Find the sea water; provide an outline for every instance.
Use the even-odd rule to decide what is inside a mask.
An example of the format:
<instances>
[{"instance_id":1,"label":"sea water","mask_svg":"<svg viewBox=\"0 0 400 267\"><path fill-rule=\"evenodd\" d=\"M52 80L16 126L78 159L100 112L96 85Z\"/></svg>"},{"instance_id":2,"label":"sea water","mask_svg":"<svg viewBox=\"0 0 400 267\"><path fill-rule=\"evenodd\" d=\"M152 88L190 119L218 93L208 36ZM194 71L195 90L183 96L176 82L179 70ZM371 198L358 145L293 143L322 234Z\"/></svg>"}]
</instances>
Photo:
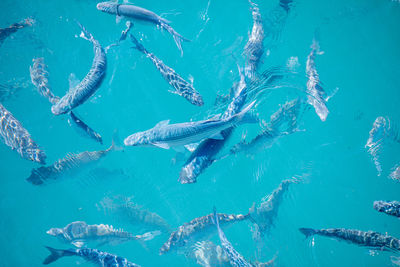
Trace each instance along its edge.
<instances>
[{"instance_id":1,"label":"sea water","mask_svg":"<svg viewBox=\"0 0 400 267\"><path fill-rule=\"evenodd\" d=\"M71 248L45 233L52 227L63 227L73 221L85 221L89 224L108 224L138 234L140 230L125 217L108 211L101 203L116 196L129 197L142 208L156 213L166 219L173 229L195 218L211 213L214 205L219 212L245 214L253 204L272 192L282 180L294 177L300 178L300 183L291 185L279 208L278 214L260 252L251 237L251 222L241 222L225 229L225 234L236 249L249 261L267 261L276 255L276 266L391 266L391 252L377 251L319 236L307 239L298 231L299 227L372 230L400 238L400 220L377 212L372 207L374 200L400 200L399 184L388 178L392 167L399 163L400 144L391 143L386 149L382 158L383 173L380 177L365 147L369 132L376 117L387 116L393 125L400 125L400 70L398 66L400 58L400 2L387 0L345 1L295 1L275 40L265 42L266 51L258 72L277 66L285 67L289 59L293 66L294 76L259 96L255 112L265 122L285 102L306 95L305 64L316 29L323 54L316 57L316 67L325 90L338 92L326 103L330 112L325 122L321 121L311 106L298 121L300 131L281 138L272 146L252 155L240 154L218 160L200 176L196 184L184 185L177 182L182 161L173 160L176 152L153 147L125 147L123 151L112 152L100 161L83 170L43 186L34 186L25 180L38 164L25 160L4 144L0 144L0 266L40 266L48 253L45 247ZM116 17L96 10L97 1L85 0L53 1L1 0L0 5L0 27L4 28L27 17L35 19L34 26L19 31L8 38L0 48L0 84L7 95L1 98L2 103L23 125L46 153L50 164L70 153L103 150L110 145L115 131L121 140L133 133L151 128L159 121L169 119L173 123L204 119L223 111L224 105L214 105L217 94L226 94L239 77L236 64L244 65L242 53L252 26L249 2L244 0L150 1L139 0L133 3L158 13L170 21L175 30L192 41L183 43L183 58L169 34L150 24L135 22L132 32L144 46L187 80L193 79L194 86L204 98L204 107L193 106L182 98L167 91L171 89L146 56L131 48L129 39L107 52L108 65L106 78L97 93L75 111L83 120L103 136L104 146L80 135L69 124L67 115L55 116L50 112L50 104L39 95L30 81L29 70L33 58L44 57L49 71L49 81L55 95L62 96L68 91L71 73L80 81L89 70L93 57L93 45L79 37L80 30L75 21L82 23L104 47L114 42L125 28L125 20L116 23ZM104 245L98 249L118 255L143 266L196 266L196 260L184 254L172 252L159 257L159 248L168 238L168 234L163 234L144 244L133 241L114 246ZM249 140L262 131L262 124L238 126L222 154L245 136ZM56 261L52 266L92 266L80 258L68 257ZM265 22L278 0L256 1ZM215 235L209 238L218 245L220 239Z\"/></svg>"}]
</instances>

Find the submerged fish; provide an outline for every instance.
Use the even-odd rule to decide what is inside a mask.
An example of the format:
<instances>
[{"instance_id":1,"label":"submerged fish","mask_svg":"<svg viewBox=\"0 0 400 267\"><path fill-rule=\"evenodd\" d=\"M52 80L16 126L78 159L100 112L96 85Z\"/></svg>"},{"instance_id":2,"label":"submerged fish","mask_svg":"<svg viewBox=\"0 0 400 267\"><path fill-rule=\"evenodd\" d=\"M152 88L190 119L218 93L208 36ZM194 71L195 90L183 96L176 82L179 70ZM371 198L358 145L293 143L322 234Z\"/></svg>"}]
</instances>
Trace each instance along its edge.
<instances>
[{"instance_id":1,"label":"submerged fish","mask_svg":"<svg viewBox=\"0 0 400 267\"><path fill-rule=\"evenodd\" d=\"M190 41L185 38L178 33L170 26L170 22L151 11L140 7L128 4L117 4L119 3L108 1L110 2L102 2L97 4L97 9L103 12L115 15L118 17L125 17L131 19L139 20L149 22L159 26L163 29L167 30L173 37L176 44L178 48L181 52L183 54L181 43L183 41Z\"/></svg>"},{"instance_id":2,"label":"submerged fish","mask_svg":"<svg viewBox=\"0 0 400 267\"><path fill-rule=\"evenodd\" d=\"M259 134L249 142L247 142L244 140L234 146L229 153L236 154L243 151L249 154L271 147L277 140L279 138L286 135L291 134L297 131L297 122L302 105L300 99L296 99L282 105L271 117L268 125L266 130Z\"/></svg>"},{"instance_id":3,"label":"submerged fish","mask_svg":"<svg viewBox=\"0 0 400 267\"><path fill-rule=\"evenodd\" d=\"M306 73L308 78L307 85L307 93L308 103L313 106L317 114L323 122L325 121L328 115L329 111L326 106L326 102L328 98L320 82L319 75L316 69L315 64L315 60L316 56L321 54L318 41L314 37L313 41L310 54L308 56L306 64Z\"/></svg>"},{"instance_id":4,"label":"submerged fish","mask_svg":"<svg viewBox=\"0 0 400 267\"><path fill-rule=\"evenodd\" d=\"M48 80L48 74L47 67L44 62L44 58L33 58L33 64L30 68L30 72L31 80L34 85L37 89L40 94L47 99L51 104L55 105L60 99L57 95L56 97L51 90ZM87 136L93 139L102 144L102 138L100 134L95 131L74 114L71 110L69 113L71 120L77 128L84 132L86 137Z\"/></svg>"},{"instance_id":5,"label":"submerged fish","mask_svg":"<svg viewBox=\"0 0 400 267\"><path fill-rule=\"evenodd\" d=\"M400 240L396 238L392 237L388 235L383 235L379 233L372 231L364 232L364 231L349 229L340 228L324 229L319 230L315 229L307 228L300 228L299 230L307 237L315 235L319 235L337 238L337 239L346 241L350 243L356 244L361 246L365 246L374 249L385 250L389 250L400 251Z\"/></svg>"},{"instance_id":6,"label":"submerged fish","mask_svg":"<svg viewBox=\"0 0 400 267\"><path fill-rule=\"evenodd\" d=\"M95 40L91 33L86 30L83 26L78 23L82 30L81 36L89 41L93 44L94 52L95 55L92 64L91 68L89 72L79 84L74 88L70 88L67 94L60 99L57 103L53 105L51 109L54 114L57 115L63 114L68 112L82 104L94 94L100 86L105 76L106 72L106 54L103 48L97 40Z\"/></svg>"},{"instance_id":7,"label":"submerged fish","mask_svg":"<svg viewBox=\"0 0 400 267\"><path fill-rule=\"evenodd\" d=\"M34 185L41 185L50 180L55 180L73 171L77 171L83 167L89 164L96 162L103 157L113 150L117 149L113 141L113 143L108 149L99 151L85 151L78 154L70 154L63 158L58 160L50 166L36 168L31 171L31 175L26 180Z\"/></svg>"},{"instance_id":8,"label":"submerged fish","mask_svg":"<svg viewBox=\"0 0 400 267\"><path fill-rule=\"evenodd\" d=\"M87 261L102 267L141 267L134 263L130 262L126 259L116 255L94 249L87 248L71 249L56 249L49 247L45 247L52 253L44 260L43 264L46 265L51 263L57 260L62 257L69 256L78 256L83 258Z\"/></svg>"},{"instance_id":9,"label":"submerged fish","mask_svg":"<svg viewBox=\"0 0 400 267\"><path fill-rule=\"evenodd\" d=\"M172 232L168 240L163 245L160 249L160 254L163 254L172 250L173 249L177 249L185 246L189 243L195 242L207 239L214 231L215 229L213 221L214 214L208 214L208 215L196 218L189 222L185 223L179 227L176 231ZM219 219L224 225L231 224L236 222L245 220L250 218L250 213L246 215L238 214L239 215L229 214L225 214L219 213L218 215Z\"/></svg>"},{"instance_id":10,"label":"submerged fish","mask_svg":"<svg viewBox=\"0 0 400 267\"><path fill-rule=\"evenodd\" d=\"M15 150L24 158L41 164L45 164L46 156L43 150L40 149L29 133L15 117L0 103L0 135L2 138L4 143L8 146L13 150Z\"/></svg>"},{"instance_id":11,"label":"submerged fish","mask_svg":"<svg viewBox=\"0 0 400 267\"><path fill-rule=\"evenodd\" d=\"M16 32L20 29L31 26L34 22L34 20L30 18L27 18L20 22L11 24L9 27L5 28L0 28L0 45L4 42L7 37Z\"/></svg>"},{"instance_id":12,"label":"submerged fish","mask_svg":"<svg viewBox=\"0 0 400 267\"><path fill-rule=\"evenodd\" d=\"M151 60L165 80L174 88L174 91L169 91L175 94L179 95L183 97L187 100L194 105L201 106L204 104L203 100L201 96L193 87L193 85L184 80L181 76L176 73L173 69L166 65L152 53L148 52L143 45L139 43L137 39L132 35L130 35L131 39L135 46L134 48L143 53Z\"/></svg>"},{"instance_id":13,"label":"submerged fish","mask_svg":"<svg viewBox=\"0 0 400 267\"><path fill-rule=\"evenodd\" d=\"M383 212L389 215L400 217L400 202L398 201L374 201L373 206L374 209L380 212Z\"/></svg>"},{"instance_id":14,"label":"submerged fish","mask_svg":"<svg viewBox=\"0 0 400 267\"><path fill-rule=\"evenodd\" d=\"M391 179L395 180L400 181L400 165L395 166L392 170L392 171L389 176Z\"/></svg>"},{"instance_id":15,"label":"submerged fish","mask_svg":"<svg viewBox=\"0 0 400 267\"><path fill-rule=\"evenodd\" d=\"M227 255L232 266L241 267L253 267L253 265L246 261L246 260L240 253L236 251L230 242L229 242L224 233L221 229L219 223L219 217L217 213L215 208L214 207L213 220L213 221L217 228L219 238L223 249Z\"/></svg>"},{"instance_id":16,"label":"submerged fish","mask_svg":"<svg viewBox=\"0 0 400 267\"><path fill-rule=\"evenodd\" d=\"M219 245L215 245L213 242L209 241L198 241L194 246L193 253L191 253L191 256L195 258L197 263L202 266L206 267L221 266L232 266L229 264L229 260L226 254L223 249Z\"/></svg>"},{"instance_id":17,"label":"submerged fish","mask_svg":"<svg viewBox=\"0 0 400 267\"><path fill-rule=\"evenodd\" d=\"M243 119L246 113L251 109L255 102L253 102L240 112L232 116L225 118L217 118L215 117L207 120L192 122L173 124L169 124L169 120L160 122L153 128L143 132L139 132L131 135L124 140L124 144L127 146L154 146L166 149L173 147L182 147L185 145L195 143L207 138L224 139L224 137L221 133L221 131L236 125L240 122L246 122Z\"/></svg>"}]
</instances>

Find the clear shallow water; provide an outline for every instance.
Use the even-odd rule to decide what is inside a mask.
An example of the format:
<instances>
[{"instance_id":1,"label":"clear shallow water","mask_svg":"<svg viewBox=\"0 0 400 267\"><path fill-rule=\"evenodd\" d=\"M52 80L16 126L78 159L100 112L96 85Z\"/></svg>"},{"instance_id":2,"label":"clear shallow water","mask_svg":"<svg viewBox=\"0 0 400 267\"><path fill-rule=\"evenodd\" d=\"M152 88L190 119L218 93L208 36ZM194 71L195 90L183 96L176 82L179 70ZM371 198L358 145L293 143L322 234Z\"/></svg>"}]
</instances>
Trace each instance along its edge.
<instances>
[{"instance_id":1,"label":"clear shallow water","mask_svg":"<svg viewBox=\"0 0 400 267\"><path fill-rule=\"evenodd\" d=\"M238 251L249 260L267 261L278 252L277 266L352 266L356 263L361 266L391 266L389 252L375 252L372 256L368 249L322 237L315 237L314 242L304 239L298 227L323 228L338 227L373 230L400 238L400 225L396 218L377 213L371 206L375 199L399 200L399 184L387 178L392 167L400 161L399 154L400 145L392 145L386 150L382 159L383 173L378 177L375 167L364 147L374 120L379 116L388 116L393 124L400 124L400 115L398 111L400 72L398 68L400 36L398 29L400 6L399 2L377 1L295 2L278 40L270 47L260 67L260 73L272 66L284 66L290 57L298 57L297 77L284 83L289 85L266 93L255 109L265 121L286 101L305 95L306 82L305 67L315 29L319 29L321 50L326 53L316 58L316 67L326 90L340 89L327 105L330 111L326 122L321 122L313 109L306 110L298 126L305 130L279 139L272 147L250 157L241 154L216 162L199 177L196 184L182 185L177 182L181 164L170 164L176 152L154 148L127 148L122 152L114 152L84 171L43 187L35 187L25 181L36 164L25 160L5 145L0 145L0 222L1 266L39 266L48 253L44 246L63 248L69 247L45 233L50 227L63 227L73 221L82 220L90 224L106 223L136 233L140 230L123 217L104 212L98 204L106 197L133 196L134 202L162 216L174 228L197 217L209 214L214 206L224 213L246 213L251 205L274 190L282 180L295 176L303 176L304 182L292 186L281 204L278 215L259 259L251 237L250 222L239 223L225 230L226 235ZM51 114L49 102L39 95L30 82L29 67L33 58L43 56L48 66L51 86L56 95L64 95L68 88L68 76L73 72L81 80L90 67L93 56L92 45L78 37L80 31L74 20L78 20L105 46L115 41L125 27L124 23L116 24L115 17L99 12L95 0L66 2L32 1L1 1L1 28L32 15L37 21L34 27L21 30L6 40L0 48L0 83L7 85L16 93L2 99L2 104L18 118L47 155L49 164L69 153L107 149L116 128L121 139L134 132L150 128L161 120L170 119L173 123L205 118L217 112L214 103L216 94L226 94L238 77L234 56L243 64L241 57L252 23L248 1L210 1L207 14L208 1L184 2L172 0L134 3L164 15L176 30L193 42L183 44L184 56L180 56L171 36L150 25L136 23L133 32L146 47L185 78L193 75L195 87L202 95L206 104L200 108L191 105L181 97L168 93L169 87L148 59L131 48L129 41L109 51L107 77L96 95L77 109L78 114L92 127L103 135L103 146L81 136L68 124L66 116L57 117ZM158 257L158 250L169 237L164 234L148 242L145 249L138 242L129 242L114 246L105 245L99 249L123 256L142 266L196 266L195 260L173 253ZM226 148L237 143L245 131L250 138L261 130L256 124L238 127ZM91 265L75 257L59 259L53 266ZM260 10L265 20L277 1L260 2ZM211 238L218 243L217 236Z\"/></svg>"}]
</instances>

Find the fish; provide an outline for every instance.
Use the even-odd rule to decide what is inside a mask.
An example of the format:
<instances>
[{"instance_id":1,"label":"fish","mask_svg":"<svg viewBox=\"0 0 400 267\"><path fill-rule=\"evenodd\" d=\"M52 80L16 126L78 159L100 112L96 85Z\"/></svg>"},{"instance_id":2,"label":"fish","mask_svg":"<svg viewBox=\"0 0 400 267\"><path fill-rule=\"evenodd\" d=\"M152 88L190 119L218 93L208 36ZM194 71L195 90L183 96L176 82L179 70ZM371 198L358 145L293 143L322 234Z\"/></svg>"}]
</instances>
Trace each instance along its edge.
<instances>
[{"instance_id":1,"label":"fish","mask_svg":"<svg viewBox=\"0 0 400 267\"><path fill-rule=\"evenodd\" d=\"M82 30L81 37L88 40L93 44L94 52L94 57L91 68L88 73L80 83L76 87L72 88L57 102L51 107L52 114L58 115L67 113L82 104L87 100L98 90L102 83L106 74L106 70L107 64L106 55L105 51L98 41L94 39L93 35L89 32L79 23L78 24Z\"/></svg>"},{"instance_id":2,"label":"fish","mask_svg":"<svg viewBox=\"0 0 400 267\"><path fill-rule=\"evenodd\" d=\"M240 123L255 121L253 118L245 117L246 113L255 105L255 100L240 112L232 116L224 118L217 118L217 116L207 120L174 124L169 124L169 120L162 121L152 128L146 131L133 134L129 136L123 141L126 146L156 146L164 149L168 149L171 147L182 147L185 145L195 143L207 138L224 139L224 137L221 133L221 131L236 125L240 122Z\"/></svg>"},{"instance_id":3,"label":"fish","mask_svg":"<svg viewBox=\"0 0 400 267\"><path fill-rule=\"evenodd\" d=\"M374 201L373 206L373 208L379 212L382 212L393 216L400 217L400 202L398 201L385 201L379 200L381 201Z\"/></svg>"},{"instance_id":4,"label":"fish","mask_svg":"<svg viewBox=\"0 0 400 267\"><path fill-rule=\"evenodd\" d=\"M132 240L136 240L147 241L162 233L159 231L150 232L140 235L134 235L121 229L116 229L109 225L99 224L89 225L85 222L81 221L76 221L69 224L63 228L53 228L49 229L46 233L52 236L56 237L63 242L72 244L77 247L81 247L87 242L93 241L101 244L117 244L128 241Z\"/></svg>"},{"instance_id":5,"label":"fish","mask_svg":"<svg viewBox=\"0 0 400 267\"><path fill-rule=\"evenodd\" d=\"M246 59L244 71L245 74L248 79L252 80L256 79L256 73L260 63L261 58L264 53L264 41L265 37L263 25L263 21L258 5L250 0L249 1L251 8L253 23L252 30L247 43L246 43L243 54L244 54Z\"/></svg>"},{"instance_id":6,"label":"fish","mask_svg":"<svg viewBox=\"0 0 400 267\"><path fill-rule=\"evenodd\" d=\"M307 85L307 95L308 103L313 106L315 110L321 121L325 121L329 113L326 103L327 95L321 84L318 73L316 69L315 59L317 55L321 55L322 53L319 47L319 43L316 36L314 37L313 42L311 46L311 51L307 58L306 67L306 73L308 78Z\"/></svg>"},{"instance_id":7,"label":"fish","mask_svg":"<svg viewBox=\"0 0 400 267\"><path fill-rule=\"evenodd\" d=\"M107 197L103 199L98 207L100 207L107 211L111 212L114 215L118 215L126 218L134 225L147 230L152 230L156 229L166 233L170 233L170 227L166 220L156 213L143 208L143 207L132 201L132 197L127 197L117 196L113 198Z\"/></svg>"},{"instance_id":8,"label":"fish","mask_svg":"<svg viewBox=\"0 0 400 267\"><path fill-rule=\"evenodd\" d=\"M400 165L396 165L392 170L392 171L389 176L391 179L395 180L400 181Z\"/></svg>"},{"instance_id":9,"label":"fish","mask_svg":"<svg viewBox=\"0 0 400 267\"><path fill-rule=\"evenodd\" d=\"M248 155L253 154L257 151L262 151L272 146L280 137L288 135L298 131L297 126L299 115L302 108L302 104L301 100L297 98L284 104L271 116L270 121L266 129L259 134L249 142L243 140L239 143L233 146L230 150L230 154L237 154L241 152L247 153Z\"/></svg>"},{"instance_id":10,"label":"fish","mask_svg":"<svg viewBox=\"0 0 400 267\"><path fill-rule=\"evenodd\" d=\"M38 168L32 169L31 174L26 180L34 185L42 185L51 180L56 180L73 172L81 170L83 167L95 162L96 162L105 156L111 151L116 150L120 150L120 148L115 145L114 140L111 145L107 150L93 151L86 151L76 154L69 154L65 157L58 160L49 166L43 166Z\"/></svg>"},{"instance_id":11,"label":"fish","mask_svg":"<svg viewBox=\"0 0 400 267\"><path fill-rule=\"evenodd\" d=\"M43 262L44 265L47 265L63 257L68 256L77 256L81 257L90 262L98 266L105 267L139 267L141 266L129 261L125 258L112 254L95 249L88 248L66 249L56 249L46 246L46 247L51 253Z\"/></svg>"},{"instance_id":12,"label":"fish","mask_svg":"<svg viewBox=\"0 0 400 267\"><path fill-rule=\"evenodd\" d=\"M373 249L385 250L400 251L400 240L391 236L387 235L383 235L377 232L371 231L366 232L358 230L350 229L339 228L323 229L299 228L300 232L304 234L307 237L318 235L336 238L339 240L343 240L356 245L363 246Z\"/></svg>"},{"instance_id":13,"label":"fish","mask_svg":"<svg viewBox=\"0 0 400 267\"><path fill-rule=\"evenodd\" d=\"M188 244L207 239L207 237L213 233L215 229L213 221L214 214L210 214L196 218L178 227L175 231L171 233L169 238L163 245L160 249L160 255L164 254L174 249L178 249L188 245ZM219 220L225 225L228 225L236 222L245 220L250 219L250 213L245 215L239 214L228 214L218 213Z\"/></svg>"},{"instance_id":14,"label":"fish","mask_svg":"<svg viewBox=\"0 0 400 267\"><path fill-rule=\"evenodd\" d=\"M163 18L151 11L138 6L127 4L117 4L119 3L108 1L110 2L102 2L97 4L97 10L114 15L118 17L125 17L125 18L148 22L156 25L163 29L167 30L172 36L178 48L183 56L183 51L181 43L183 41L189 42L189 40L185 38L174 30L171 26L169 21Z\"/></svg>"},{"instance_id":15,"label":"fish","mask_svg":"<svg viewBox=\"0 0 400 267\"><path fill-rule=\"evenodd\" d=\"M130 33L130 37L135 46L134 48L143 53L151 60L165 80L175 89L169 92L179 95L183 97L193 105L200 106L204 105L203 99L199 93L195 89L192 84L191 84L186 81L170 67L166 65L158 58L152 53L148 52L140 42Z\"/></svg>"},{"instance_id":16,"label":"fish","mask_svg":"<svg viewBox=\"0 0 400 267\"><path fill-rule=\"evenodd\" d=\"M13 150L16 150L19 155L23 158L28 160L42 164L46 164L46 154L37 144L32 138L30 134L14 116L0 103L0 135L2 138L4 143L8 146Z\"/></svg>"},{"instance_id":17,"label":"fish","mask_svg":"<svg viewBox=\"0 0 400 267\"><path fill-rule=\"evenodd\" d=\"M55 96L50 87L48 80L48 72L46 64L44 62L44 58L33 58L33 64L30 68L30 72L31 80L34 85L37 89L40 95L44 97L53 105L57 103L61 99L57 96ZM71 120L77 128L84 132L86 137L87 136L101 144L103 144L101 135L94 130L79 118L71 111L67 113L70 115Z\"/></svg>"},{"instance_id":18,"label":"fish","mask_svg":"<svg viewBox=\"0 0 400 267\"><path fill-rule=\"evenodd\" d=\"M216 211L216 208L214 207L213 219L213 223L216 225L218 233L219 238L223 249L227 255L232 266L241 267L253 267L253 265L246 260L239 252L237 252L230 242L229 242L224 233L220 227L219 222L219 217Z\"/></svg>"},{"instance_id":19,"label":"fish","mask_svg":"<svg viewBox=\"0 0 400 267\"><path fill-rule=\"evenodd\" d=\"M6 39L11 35L16 32L20 29L32 26L35 21L31 18L26 18L28 19L25 19L20 22L14 23L9 26L10 27L4 28L0 28L0 47Z\"/></svg>"}]
</instances>

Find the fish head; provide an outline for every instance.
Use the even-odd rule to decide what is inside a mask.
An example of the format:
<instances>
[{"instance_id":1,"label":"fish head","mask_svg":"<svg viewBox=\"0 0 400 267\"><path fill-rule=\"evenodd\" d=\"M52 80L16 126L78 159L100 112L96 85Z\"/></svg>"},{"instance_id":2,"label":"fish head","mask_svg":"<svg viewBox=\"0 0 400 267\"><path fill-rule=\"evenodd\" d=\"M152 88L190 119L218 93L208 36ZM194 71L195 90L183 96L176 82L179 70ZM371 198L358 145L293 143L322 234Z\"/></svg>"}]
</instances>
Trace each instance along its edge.
<instances>
[{"instance_id":1,"label":"fish head","mask_svg":"<svg viewBox=\"0 0 400 267\"><path fill-rule=\"evenodd\" d=\"M52 236L58 237L63 235L63 229L59 228L52 228L46 232L48 234Z\"/></svg>"},{"instance_id":2,"label":"fish head","mask_svg":"<svg viewBox=\"0 0 400 267\"><path fill-rule=\"evenodd\" d=\"M124 144L127 146L142 146L149 145L150 143L150 139L148 134L146 133L148 132L139 132L129 136L124 140Z\"/></svg>"},{"instance_id":3,"label":"fish head","mask_svg":"<svg viewBox=\"0 0 400 267\"><path fill-rule=\"evenodd\" d=\"M118 13L117 8L118 10L118 3L109 1L107 2L102 2L97 4L96 8L101 11L107 13L113 14L117 14Z\"/></svg>"},{"instance_id":4,"label":"fish head","mask_svg":"<svg viewBox=\"0 0 400 267\"><path fill-rule=\"evenodd\" d=\"M374 209L381 212L385 210L385 203L382 201L374 201L373 206Z\"/></svg>"}]
</instances>

